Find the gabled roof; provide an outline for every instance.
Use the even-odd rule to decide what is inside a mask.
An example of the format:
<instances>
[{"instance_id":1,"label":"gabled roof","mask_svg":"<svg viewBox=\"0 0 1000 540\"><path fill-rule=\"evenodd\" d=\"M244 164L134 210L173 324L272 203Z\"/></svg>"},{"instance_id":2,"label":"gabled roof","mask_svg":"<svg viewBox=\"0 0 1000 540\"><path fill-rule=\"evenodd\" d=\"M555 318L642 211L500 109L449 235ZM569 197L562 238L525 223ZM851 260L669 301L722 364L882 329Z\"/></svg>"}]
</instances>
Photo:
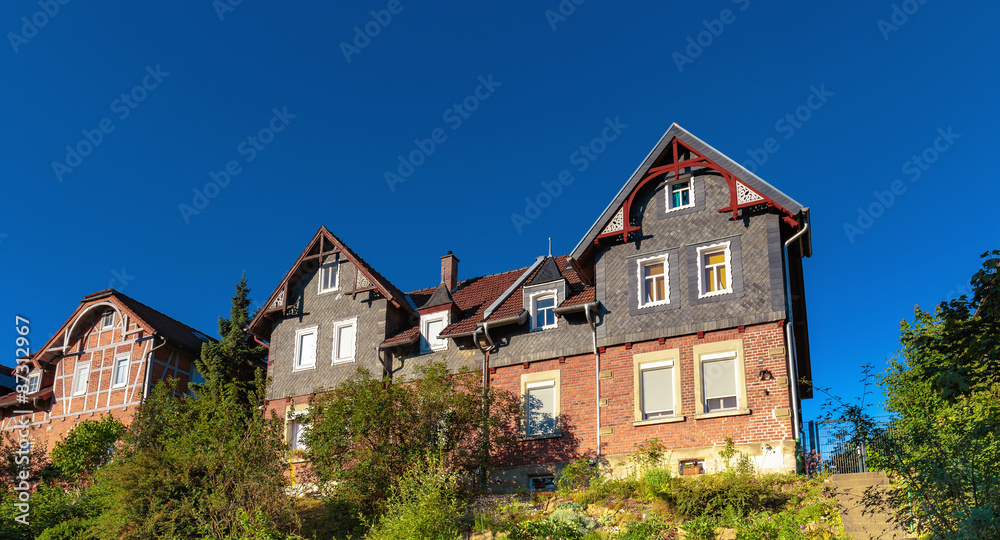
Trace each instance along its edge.
<instances>
[{"instance_id":1,"label":"gabled roof","mask_svg":"<svg viewBox=\"0 0 1000 540\"><path fill-rule=\"evenodd\" d=\"M803 210L802 205L739 164L678 125L674 123L650 152L573 250L570 255L573 260L580 260L609 223L616 215L632 192L646 176L649 171L675 138L691 149L719 165L735 177L738 181L758 194L773 202L792 215L797 215ZM629 227L627 221L629 216L625 216L624 226Z\"/></svg>"},{"instance_id":2,"label":"gabled roof","mask_svg":"<svg viewBox=\"0 0 1000 540\"><path fill-rule=\"evenodd\" d=\"M520 288L527 284L547 282L562 278L566 279L570 288L569 297L561 304L565 306L591 302L595 299L594 288L582 283L576 272L566 266L568 255L554 258L541 258L533 265L501 273L461 281L451 296L456 306L461 312L461 317L453 320L440 334L445 337L456 337L471 334L484 320L492 322L518 315L524 308ZM419 326L401 330L381 343L382 348L416 343L419 338ZM436 287L416 290L407 294L414 304L422 307L432 307L431 298L438 293ZM493 310L487 314L487 309L492 306Z\"/></svg>"},{"instance_id":3,"label":"gabled roof","mask_svg":"<svg viewBox=\"0 0 1000 540\"><path fill-rule=\"evenodd\" d=\"M108 293L117 299L156 332L162 336L195 350L199 350L203 343L216 340L199 331L136 300L113 289L107 289ZM102 292L84 298L83 303L92 297L104 293Z\"/></svg>"},{"instance_id":4,"label":"gabled roof","mask_svg":"<svg viewBox=\"0 0 1000 540\"><path fill-rule=\"evenodd\" d=\"M271 316L284 311L288 297L288 285L297 277L297 273L305 261L319 258L338 253L352 263L359 272L349 292L357 292L376 290L395 306L405 310L413 316L417 316L416 310L407 300L404 294L325 227L321 226L291 267L262 308L258 311L248 327L258 335L262 334L258 329L261 322Z\"/></svg>"}]
</instances>

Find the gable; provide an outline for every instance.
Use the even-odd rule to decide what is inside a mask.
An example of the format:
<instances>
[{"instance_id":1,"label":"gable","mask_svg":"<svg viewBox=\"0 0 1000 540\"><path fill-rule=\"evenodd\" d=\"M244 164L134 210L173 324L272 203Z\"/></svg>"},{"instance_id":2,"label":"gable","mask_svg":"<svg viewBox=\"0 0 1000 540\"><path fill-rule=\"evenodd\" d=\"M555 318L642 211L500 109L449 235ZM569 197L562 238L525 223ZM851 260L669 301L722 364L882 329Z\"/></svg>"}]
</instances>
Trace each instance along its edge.
<instances>
[{"instance_id":1,"label":"gable","mask_svg":"<svg viewBox=\"0 0 1000 540\"><path fill-rule=\"evenodd\" d=\"M261 323L273 317L291 314L297 307L291 302L291 288L300 278L310 275L331 258L337 258L341 261L349 262L353 271L340 276L340 289L355 297L359 294L372 291L380 294L396 307L403 310L416 317L417 313L404 294L370 266L325 227L320 227L264 305L254 317L249 326L250 330L259 336L269 335L270 327Z\"/></svg>"},{"instance_id":2,"label":"gable","mask_svg":"<svg viewBox=\"0 0 1000 540\"><path fill-rule=\"evenodd\" d=\"M638 192L647 184L669 178L678 178L687 170L696 171L710 169L721 175L730 190L729 203L724 207L716 210L720 213L731 212L735 220L744 209L764 206L781 214L784 220L794 227L798 227L804 207L734 161L674 123L633 174L571 253L571 262L581 260L587 256L591 247L606 238L628 241L629 235L640 231L641 227L633 223L633 203ZM581 269L574 263L574 268Z\"/></svg>"}]
</instances>

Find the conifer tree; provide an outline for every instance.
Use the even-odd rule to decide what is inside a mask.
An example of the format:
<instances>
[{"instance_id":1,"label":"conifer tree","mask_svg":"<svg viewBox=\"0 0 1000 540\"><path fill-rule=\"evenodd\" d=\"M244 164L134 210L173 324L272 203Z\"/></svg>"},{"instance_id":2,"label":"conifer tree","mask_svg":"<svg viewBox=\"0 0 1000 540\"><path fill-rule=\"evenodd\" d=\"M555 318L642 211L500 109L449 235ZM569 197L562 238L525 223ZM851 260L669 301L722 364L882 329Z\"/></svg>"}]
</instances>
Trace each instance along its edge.
<instances>
[{"instance_id":1,"label":"conifer tree","mask_svg":"<svg viewBox=\"0 0 1000 540\"><path fill-rule=\"evenodd\" d=\"M244 272L232 298L232 304L229 318L219 317L219 326L221 341L203 344L200 357L196 362L197 368L204 378L204 383L195 386L195 392L217 394L229 383L234 381L238 383L236 387L242 394L251 391L256 384L256 370L265 370L266 364L267 350L255 342L253 338L245 329L251 321L249 310L251 302L249 297L250 289Z\"/></svg>"}]
</instances>

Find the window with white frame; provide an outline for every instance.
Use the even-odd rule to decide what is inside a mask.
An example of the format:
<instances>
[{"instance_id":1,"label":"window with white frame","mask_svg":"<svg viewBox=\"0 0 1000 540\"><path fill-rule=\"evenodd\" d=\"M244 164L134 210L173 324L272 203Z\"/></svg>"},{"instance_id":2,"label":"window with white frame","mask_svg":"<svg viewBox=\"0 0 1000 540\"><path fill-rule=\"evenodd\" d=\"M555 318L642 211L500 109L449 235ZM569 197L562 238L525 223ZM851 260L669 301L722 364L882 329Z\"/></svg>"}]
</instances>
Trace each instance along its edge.
<instances>
[{"instance_id":1,"label":"window with white frame","mask_svg":"<svg viewBox=\"0 0 1000 540\"><path fill-rule=\"evenodd\" d=\"M421 352L425 353L434 351L438 351L447 349L447 338L441 338L440 334L448 324L448 312L441 312L421 317Z\"/></svg>"},{"instance_id":2,"label":"window with white frame","mask_svg":"<svg viewBox=\"0 0 1000 540\"><path fill-rule=\"evenodd\" d=\"M729 242L707 246L697 248L699 271L698 277L699 285L699 298L724 294L732 292L731 283L731 251Z\"/></svg>"},{"instance_id":3,"label":"window with white frame","mask_svg":"<svg viewBox=\"0 0 1000 540\"><path fill-rule=\"evenodd\" d=\"M669 285L667 279L668 264L666 255L638 260L639 298L639 308L665 304L669 303Z\"/></svg>"},{"instance_id":4,"label":"window with white frame","mask_svg":"<svg viewBox=\"0 0 1000 540\"><path fill-rule=\"evenodd\" d=\"M538 380L523 380L522 386L524 405L524 417L522 425L522 431L525 436L538 436L554 434L558 432L559 398L558 379L549 377L545 374L536 374Z\"/></svg>"},{"instance_id":5,"label":"window with white frame","mask_svg":"<svg viewBox=\"0 0 1000 540\"><path fill-rule=\"evenodd\" d=\"M338 270L339 266L338 262L333 262L320 266L319 272L319 294L338 290L339 274Z\"/></svg>"},{"instance_id":6,"label":"window with white frame","mask_svg":"<svg viewBox=\"0 0 1000 540\"><path fill-rule=\"evenodd\" d=\"M649 362L639 365L639 373L641 398L641 420L650 420L675 416L674 375L674 360L669 360L655 362Z\"/></svg>"},{"instance_id":7,"label":"window with white frame","mask_svg":"<svg viewBox=\"0 0 1000 540\"><path fill-rule=\"evenodd\" d=\"M89 380L90 368L89 364L78 364L75 369L72 390L72 395L81 395L86 393L89 387Z\"/></svg>"},{"instance_id":8,"label":"window with white frame","mask_svg":"<svg viewBox=\"0 0 1000 540\"><path fill-rule=\"evenodd\" d=\"M115 312L109 310L103 314L101 324L101 329L106 329L113 328L115 323Z\"/></svg>"},{"instance_id":9,"label":"window with white frame","mask_svg":"<svg viewBox=\"0 0 1000 540\"><path fill-rule=\"evenodd\" d=\"M355 361L356 347L356 319L346 321L342 321L334 324L333 341L333 364L351 362Z\"/></svg>"},{"instance_id":10,"label":"window with white frame","mask_svg":"<svg viewBox=\"0 0 1000 540\"><path fill-rule=\"evenodd\" d=\"M304 422L302 416L297 416L289 422L289 449L293 452L299 451L304 452L308 450L308 448L304 440L304 435L308 428L308 424Z\"/></svg>"},{"instance_id":11,"label":"window with white frame","mask_svg":"<svg viewBox=\"0 0 1000 540\"><path fill-rule=\"evenodd\" d=\"M127 356L122 356L115 359L112 387L121 387L127 384L129 368L129 362L130 358Z\"/></svg>"},{"instance_id":12,"label":"window with white frame","mask_svg":"<svg viewBox=\"0 0 1000 540\"><path fill-rule=\"evenodd\" d=\"M38 391L40 385L42 373L37 372L31 374L28 379L28 394L30 394Z\"/></svg>"},{"instance_id":13,"label":"window with white frame","mask_svg":"<svg viewBox=\"0 0 1000 540\"><path fill-rule=\"evenodd\" d=\"M311 369L315 367L317 342L317 327L311 327L313 328L301 329L296 332L295 351L293 370L298 370Z\"/></svg>"},{"instance_id":14,"label":"window with white frame","mask_svg":"<svg viewBox=\"0 0 1000 540\"><path fill-rule=\"evenodd\" d=\"M540 330L557 326L556 318L554 312L556 301L556 293L551 291L534 294L531 298L531 330Z\"/></svg>"},{"instance_id":15,"label":"window with white frame","mask_svg":"<svg viewBox=\"0 0 1000 540\"><path fill-rule=\"evenodd\" d=\"M689 176L686 180L679 181L668 184L666 192L667 200L667 212L671 211L694 206L695 202L694 192L693 177Z\"/></svg>"},{"instance_id":16,"label":"window with white frame","mask_svg":"<svg viewBox=\"0 0 1000 540\"><path fill-rule=\"evenodd\" d=\"M732 351L700 355L700 360L702 375L704 402L704 409L706 413L729 410L735 410L739 408L739 397L738 384L740 379L737 373L737 351Z\"/></svg>"}]
</instances>

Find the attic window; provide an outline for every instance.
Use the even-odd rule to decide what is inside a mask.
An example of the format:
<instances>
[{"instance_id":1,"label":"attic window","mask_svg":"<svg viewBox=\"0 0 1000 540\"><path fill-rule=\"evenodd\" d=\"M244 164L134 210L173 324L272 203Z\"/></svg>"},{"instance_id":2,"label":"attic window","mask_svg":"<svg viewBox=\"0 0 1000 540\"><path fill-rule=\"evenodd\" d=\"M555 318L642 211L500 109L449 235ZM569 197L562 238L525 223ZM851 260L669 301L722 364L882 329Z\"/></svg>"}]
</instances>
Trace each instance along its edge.
<instances>
[{"instance_id":1,"label":"attic window","mask_svg":"<svg viewBox=\"0 0 1000 540\"><path fill-rule=\"evenodd\" d=\"M338 262L333 262L321 266L319 270L319 292L320 294L337 290L338 288Z\"/></svg>"},{"instance_id":2,"label":"attic window","mask_svg":"<svg viewBox=\"0 0 1000 540\"><path fill-rule=\"evenodd\" d=\"M103 314L102 318L101 327L103 329L113 328L115 323L115 311L108 311Z\"/></svg>"},{"instance_id":3,"label":"attic window","mask_svg":"<svg viewBox=\"0 0 1000 540\"><path fill-rule=\"evenodd\" d=\"M694 200L693 177L689 176L687 179L668 184L667 194L667 212L671 211L694 206L695 200Z\"/></svg>"},{"instance_id":4,"label":"attic window","mask_svg":"<svg viewBox=\"0 0 1000 540\"><path fill-rule=\"evenodd\" d=\"M40 386L41 377L41 373L34 373L29 376L28 383L28 394L31 394L37 392Z\"/></svg>"},{"instance_id":5,"label":"attic window","mask_svg":"<svg viewBox=\"0 0 1000 540\"><path fill-rule=\"evenodd\" d=\"M438 337L448 324L448 316L447 311L430 315L423 316L421 322L421 352L426 353L436 351L444 350L448 348L447 338Z\"/></svg>"},{"instance_id":6,"label":"attic window","mask_svg":"<svg viewBox=\"0 0 1000 540\"><path fill-rule=\"evenodd\" d=\"M554 310L556 302L556 294L551 290L546 292L537 294L531 297L531 328L533 331L556 327L557 323L555 317Z\"/></svg>"}]
</instances>

